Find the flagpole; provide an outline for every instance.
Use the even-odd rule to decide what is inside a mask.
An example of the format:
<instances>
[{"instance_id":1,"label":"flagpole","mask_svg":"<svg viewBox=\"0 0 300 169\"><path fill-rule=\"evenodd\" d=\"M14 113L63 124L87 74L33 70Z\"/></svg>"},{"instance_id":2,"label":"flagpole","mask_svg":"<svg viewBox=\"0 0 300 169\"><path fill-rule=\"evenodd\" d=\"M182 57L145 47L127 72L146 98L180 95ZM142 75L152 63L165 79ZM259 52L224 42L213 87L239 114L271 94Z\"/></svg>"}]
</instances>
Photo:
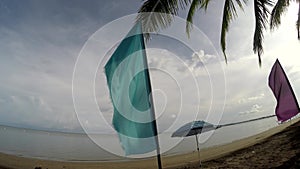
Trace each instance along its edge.
<instances>
[{"instance_id":1,"label":"flagpole","mask_svg":"<svg viewBox=\"0 0 300 169\"><path fill-rule=\"evenodd\" d=\"M143 52L145 53L144 61L145 67L147 71L146 72L146 76L148 81L151 94L150 99L151 105L151 109L152 121L154 129L154 132L156 144L157 157L158 169L162 169L161 157L160 153L160 149L158 136L158 132L156 120L154 104L153 97L152 88L150 79L150 75L149 73L147 57L146 52L146 47L144 42L144 38L142 35L142 41L144 44L145 48Z\"/></svg>"},{"instance_id":2,"label":"flagpole","mask_svg":"<svg viewBox=\"0 0 300 169\"><path fill-rule=\"evenodd\" d=\"M199 162L199 167L203 166L202 165L201 163L200 152L199 143L198 138L198 134L195 135L196 139L197 150Z\"/></svg>"}]
</instances>

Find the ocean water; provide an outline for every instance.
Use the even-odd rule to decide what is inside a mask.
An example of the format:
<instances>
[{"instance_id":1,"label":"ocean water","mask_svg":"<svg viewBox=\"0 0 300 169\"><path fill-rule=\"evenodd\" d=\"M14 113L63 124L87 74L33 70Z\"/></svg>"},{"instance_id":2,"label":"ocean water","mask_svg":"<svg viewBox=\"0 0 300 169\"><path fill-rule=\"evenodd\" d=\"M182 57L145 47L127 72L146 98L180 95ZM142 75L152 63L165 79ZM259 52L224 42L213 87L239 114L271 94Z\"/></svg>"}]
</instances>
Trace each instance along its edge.
<instances>
[{"instance_id":1,"label":"ocean water","mask_svg":"<svg viewBox=\"0 0 300 169\"><path fill-rule=\"evenodd\" d=\"M131 158L125 158L111 153L97 145L85 134L79 134L56 132L41 131L4 126L0 126L0 152L20 156L63 161L95 161L128 160ZM276 126L277 125L275 117L263 120L232 126L225 127L208 134L212 134L209 138L205 137L199 136L200 142L200 149L206 148L227 143L257 134ZM167 151L162 154L164 155L172 155L191 152L196 150L196 142L194 136L183 138L171 138L171 133L165 133L160 136L160 146L162 150L170 144L170 140L174 140L177 144ZM118 143L117 136L110 134L101 134L100 138L112 147L116 147L121 150L120 146Z\"/></svg>"}]
</instances>

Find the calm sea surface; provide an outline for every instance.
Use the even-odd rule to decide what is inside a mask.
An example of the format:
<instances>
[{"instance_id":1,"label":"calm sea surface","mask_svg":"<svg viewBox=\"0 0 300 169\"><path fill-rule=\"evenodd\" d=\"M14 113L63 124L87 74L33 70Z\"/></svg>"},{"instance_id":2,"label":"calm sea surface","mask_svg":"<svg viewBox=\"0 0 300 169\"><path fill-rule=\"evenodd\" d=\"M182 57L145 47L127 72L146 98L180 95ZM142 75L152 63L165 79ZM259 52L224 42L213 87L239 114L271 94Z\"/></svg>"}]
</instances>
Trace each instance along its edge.
<instances>
[{"instance_id":1,"label":"calm sea surface","mask_svg":"<svg viewBox=\"0 0 300 169\"><path fill-rule=\"evenodd\" d=\"M85 134L78 134L54 132L41 131L17 128L4 126L0 126L0 152L20 156L65 161L99 161L122 160L129 160L113 154L101 148L96 144ZM224 144L259 133L276 126L277 124L275 118L271 118L258 121L221 128L217 130L204 142L201 135L200 138L201 143L199 147L204 148ZM160 145L162 149L170 144L168 140L176 139L180 141L176 146L168 151L163 153L163 155L171 155L195 151L196 148L195 137L190 137L184 138L181 142L179 138L171 138L171 133L164 133L160 138ZM116 136L111 134L101 134L100 137L102 139L113 147L118 147L121 149Z\"/></svg>"}]
</instances>

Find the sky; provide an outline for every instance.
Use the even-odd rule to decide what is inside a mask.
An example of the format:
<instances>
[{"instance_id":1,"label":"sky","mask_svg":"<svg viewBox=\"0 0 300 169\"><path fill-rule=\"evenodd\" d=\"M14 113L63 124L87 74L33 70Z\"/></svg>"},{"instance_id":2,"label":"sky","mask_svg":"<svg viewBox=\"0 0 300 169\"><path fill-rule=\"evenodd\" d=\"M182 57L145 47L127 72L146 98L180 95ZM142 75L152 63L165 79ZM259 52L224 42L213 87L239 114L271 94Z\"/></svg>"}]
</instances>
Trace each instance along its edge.
<instances>
[{"instance_id":1,"label":"sky","mask_svg":"<svg viewBox=\"0 0 300 169\"><path fill-rule=\"evenodd\" d=\"M103 72L103 65L118 43L126 34L133 25L132 19L135 15L142 2L138 1L122 1L112 0L108 1L84 0L25 0L21 1L11 0L0 0L0 80L0 125L8 125L41 129L77 132L84 129L106 132L112 131L110 125L113 112ZM192 39L187 39L184 28L184 20L176 17L173 25L168 29L158 32L147 44L147 53L153 87L158 122L160 130L170 131L191 120L204 119L213 123L227 123L274 114L275 100L267 84L268 75L275 60L279 58L294 88L296 96L300 97L300 52L295 23L297 19L297 5L292 2L289 10L282 16L282 24L277 30L265 32L263 63L259 68L257 56L252 52L252 39L254 28L252 5L250 1L244 11L238 10L238 17L230 26L227 38L227 50L228 64L226 65L219 45L222 4L213 2L208 8L207 12L201 11L197 12L194 21L195 26L191 33ZM83 112L77 111L73 96L88 96L89 90L95 91L95 98L75 98L75 102L86 103L88 99L95 100L100 110L87 109ZM94 87L84 83L74 91L74 78L80 82L85 80L90 70L94 75ZM181 11L179 16L185 18L187 11ZM90 69L93 64L98 64L96 71ZM83 56L92 56L92 61ZM104 121L98 122L99 118L103 117ZM80 76L76 76L79 69Z\"/></svg>"}]
</instances>

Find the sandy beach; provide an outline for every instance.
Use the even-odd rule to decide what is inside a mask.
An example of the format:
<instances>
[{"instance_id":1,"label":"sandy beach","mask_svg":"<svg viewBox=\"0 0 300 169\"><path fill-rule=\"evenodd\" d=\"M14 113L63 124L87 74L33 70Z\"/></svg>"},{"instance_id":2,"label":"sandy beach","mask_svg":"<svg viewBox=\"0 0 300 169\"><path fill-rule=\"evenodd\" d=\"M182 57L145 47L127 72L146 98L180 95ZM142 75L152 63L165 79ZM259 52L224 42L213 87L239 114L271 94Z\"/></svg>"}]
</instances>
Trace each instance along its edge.
<instances>
[{"instance_id":1,"label":"sandy beach","mask_svg":"<svg viewBox=\"0 0 300 169\"><path fill-rule=\"evenodd\" d=\"M201 150L202 167L205 168L291 168L295 165L299 165L300 159L297 163L300 154L299 139L297 135L300 129L298 129L300 125L299 118L290 122L285 123L262 133L227 144L213 147ZM56 161L37 159L27 158L0 153L0 169L33 169L37 168L48 169L83 169L81 168L90 169L117 169L121 168L126 169L144 169L157 168L155 158L131 161L123 162L70 162ZM196 151L191 153L166 157L162 157L163 168L171 169L192 168L199 168L199 163Z\"/></svg>"}]
</instances>

